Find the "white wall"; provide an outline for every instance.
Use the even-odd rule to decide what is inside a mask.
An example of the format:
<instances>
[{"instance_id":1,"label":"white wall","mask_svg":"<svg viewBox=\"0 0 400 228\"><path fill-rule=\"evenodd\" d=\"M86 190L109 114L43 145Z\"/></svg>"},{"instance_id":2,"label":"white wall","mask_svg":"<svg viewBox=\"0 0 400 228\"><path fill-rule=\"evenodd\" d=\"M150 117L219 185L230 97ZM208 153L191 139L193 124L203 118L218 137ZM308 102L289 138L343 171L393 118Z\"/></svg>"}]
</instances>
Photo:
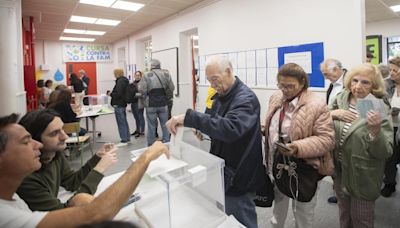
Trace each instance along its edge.
<instances>
[{"instance_id":1,"label":"white wall","mask_svg":"<svg viewBox=\"0 0 400 228\"><path fill-rule=\"evenodd\" d=\"M366 35L381 35L385 37L396 36L400 36L400 29L399 31L400 25L400 19L394 19L392 20L388 20L370 23L366 23Z\"/></svg>"},{"instance_id":2,"label":"white wall","mask_svg":"<svg viewBox=\"0 0 400 228\"><path fill-rule=\"evenodd\" d=\"M21 0L13 1L8 1L0 0L0 19L1 23L0 30L0 108L1 106L0 116L7 115L14 113L25 114L26 110L26 92L24 91L23 60L22 37L21 4Z\"/></svg>"},{"instance_id":3,"label":"white wall","mask_svg":"<svg viewBox=\"0 0 400 228\"><path fill-rule=\"evenodd\" d=\"M365 50L365 40L364 0L338 0L334 1L308 0L299 1L285 0L278 1L274 0L221 0L192 12L180 14L139 33L129 37L130 48L126 49L132 51L130 63L140 63L135 53L136 41L151 36L154 51L174 47L180 47L180 33L197 27L199 36L199 55L203 55L223 52L276 47L317 42L324 42L325 57L337 58L342 61L345 67L350 68L362 62ZM190 67L186 66L180 66L181 96L174 101L174 114L180 113L191 106L191 78ZM254 89L262 105L262 117L263 119L269 96L274 91L269 89ZM204 103L206 91L206 87L200 87L199 95L200 99L199 104ZM114 49L122 46L127 45L126 39L114 44ZM180 63L188 62L180 59ZM320 92L322 97L325 94Z\"/></svg>"},{"instance_id":4,"label":"white wall","mask_svg":"<svg viewBox=\"0 0 400 228\"><path fill-rule=\"evenodd\" d=\"M63 51L62 42L58 42L44 41L39 40L35 42L35 49L36 73L40 78L45 80L50 79L56 84L66 84L66 77L69 77L66 73L66 65L63 61ZM114 79L113 72L114 62L98 62L96 65L97 79L97 93L99 94L106 93L107 90L111 90L114 85ZM64 80L58 82L54 80L54 75L57 70L60 70L64 76ZM45 64L49 66L51 70L45 71L40 71L40 65ZM113 52L113 61L117 63L116 55L117 53L115 49Z\"/></svg>"}]
</instances>

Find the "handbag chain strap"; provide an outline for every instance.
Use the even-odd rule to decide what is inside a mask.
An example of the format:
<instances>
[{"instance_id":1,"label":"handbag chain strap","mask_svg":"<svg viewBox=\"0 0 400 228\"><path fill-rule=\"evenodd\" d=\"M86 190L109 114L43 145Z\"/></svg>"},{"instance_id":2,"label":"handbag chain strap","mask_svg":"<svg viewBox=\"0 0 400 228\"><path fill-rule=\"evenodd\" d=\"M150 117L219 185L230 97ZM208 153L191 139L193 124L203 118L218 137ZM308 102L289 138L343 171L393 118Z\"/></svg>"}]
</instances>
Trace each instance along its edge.
<instances>
[{"instance_id":1,"label":"handbag chain strap","mask_svg":"<svg viewBox=\"0 0 400 228\"><path fill-rule=\"evenodd\" d=\"M278 169L278 173L277 173L275 178L280 179L284 170L288 171L289 181L289 187L294 200L295 200L295 204L294 211L296 211L296 204L298 196L298 176L296 171L297 167L297 163L291 160L289 156L287 156L283 155L283 163L280 163L276 164L276 168ZM289 105L289 101L285 101L282 106L279 117L279 127L278 131L279 137L279 141L283 143L284 141L282 137L282 125L285 115L286 109L287 109ZM293 191L292 186L292 179L293 177L296 182L296 188L295 192Z\"/></svg>"}]
</instances>

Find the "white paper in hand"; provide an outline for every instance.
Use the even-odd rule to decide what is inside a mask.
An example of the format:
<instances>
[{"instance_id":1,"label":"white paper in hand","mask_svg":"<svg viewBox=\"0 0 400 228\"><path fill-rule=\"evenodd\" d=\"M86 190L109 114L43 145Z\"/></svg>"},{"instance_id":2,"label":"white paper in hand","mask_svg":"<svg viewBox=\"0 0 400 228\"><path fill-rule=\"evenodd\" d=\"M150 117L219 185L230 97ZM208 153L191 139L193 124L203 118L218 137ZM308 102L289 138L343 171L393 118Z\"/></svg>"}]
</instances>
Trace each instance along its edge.
<instances>
[{"instance_id":1,"label":"white paper in hand","mask_svg":"<svg viewBox=\"0 0 400 228\"><path fill-rule=\"evenodd\" d=\"M180 152L180 146L183 139L183 134L184 128L182 127L177 127L176 129L176 133L174 136L172 133L170 141L169 148L171 154L176 154Z\"/></svg>"},{"instance_id":2,"label":"white paper in hand","mask_svg":"<svg viewBox=\"0 0 400 228\"><path fill-rule=\"evenodd\" d=\"M358 111L361 118L366 118L367 116L368 111L374 111L379 113L382 119L383 118L387 117L388 114L386 112L385 105L382 99L378 99L374 96L371 94L370 94L365 97L365 98L357 100L357 106L356 104L357 111Z\"/></svg>"}]
</instances>

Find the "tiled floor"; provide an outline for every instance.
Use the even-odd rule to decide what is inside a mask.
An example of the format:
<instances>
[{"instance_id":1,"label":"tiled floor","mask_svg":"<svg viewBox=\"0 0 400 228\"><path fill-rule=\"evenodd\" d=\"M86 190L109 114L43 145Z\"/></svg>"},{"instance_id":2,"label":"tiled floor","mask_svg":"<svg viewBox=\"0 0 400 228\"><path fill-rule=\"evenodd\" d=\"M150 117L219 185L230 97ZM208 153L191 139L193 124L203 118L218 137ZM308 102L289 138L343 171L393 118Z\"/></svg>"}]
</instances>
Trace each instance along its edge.
<instances>
[{"instance_id":1,"label":"tiled floor","mask_svg":"<svg viewBox=\"0 0 400 228\"><path fill-rule=\"evenodd\" d=\"M330 178L325 178L320 183L318 194L317 203L315 210L314 227L319 228L339 228L338 209L336 204L328 204L326 200L333 192ZM381 197L376 201L375 218L375 228L393 228L400 227L400 185L397 185L397 192L393 194L390 198L385 198ZM106 176L126 169L131 163L129 151L136 149L145 147L147 144L146 137L143 137L136 139L132 137L132 143L126 147L120 148L118 152L119 158L119 162L108 170L107 169ZM96 120L97 129L103 132L100 140L108 142L118 142L119 138L114 115L108 115L106 116L101 116ZM259 228L270 227L269 220L272 214L272 208L257 208ZM192 144L200 147L207 151L209 146L207 142L201 143L190 134L185 136L185 140ZM289 210L285 228L294 228L293 214ZM128 111L128 121L131 128L131 132L135 131L135 126L132 114ZM71 161L71 166L78 169L80 165L80 159L75 159ZM83 159L87 160L91 152L86 152ZM94 151L102 145L101 143L96 143ZM399 175L397 175L398 181L396 182L400 183ZM81 125L83 126L84 122L82 121ZM159 133L161 136L161 132L159 129Z\"/></svg>"}]
</instances>

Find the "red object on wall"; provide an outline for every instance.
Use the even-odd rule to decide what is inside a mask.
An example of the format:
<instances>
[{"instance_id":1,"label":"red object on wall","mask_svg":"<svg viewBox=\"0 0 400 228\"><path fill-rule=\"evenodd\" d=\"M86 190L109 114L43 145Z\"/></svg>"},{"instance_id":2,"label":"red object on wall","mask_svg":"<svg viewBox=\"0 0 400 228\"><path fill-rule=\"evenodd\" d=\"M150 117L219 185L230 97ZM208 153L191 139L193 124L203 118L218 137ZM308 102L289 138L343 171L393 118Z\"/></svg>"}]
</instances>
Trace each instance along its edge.
<instances>
[{"instance_id":1,"label":"red object on wall","mask_svg":"<svg viewBox=\"0 0 400 228\"><path fill-rule=\"evenodd\" d=\"M27 92L26 96L27 104L27 110L29 111L37 108L36 89L35 65L35 50L34 43L35 39L34 32L34 26L33 17L30 17L29 24L29 30L25 30L24 24L24 20L22 18L22 27L23 41L22 45L23 49L24 71L24 83L25 91Z\"/></svg>"},{"instance_id":2,"label":"red object on wall","mask_svg":"<svg viewBox=\"0 0 400 228\"><path fill-rule=\"evenodd\" d=\"M97 94L97 81L96 66L96 62L66 62L66 66L67 78L66 76L67 81L67 85L70 85L69 73L74 72L72 73L76 73L80 78L79 71L79 70L83 69L86 73L89 78L90 79L89 84L88 94Z\"/></svg>"}]
</instances>

